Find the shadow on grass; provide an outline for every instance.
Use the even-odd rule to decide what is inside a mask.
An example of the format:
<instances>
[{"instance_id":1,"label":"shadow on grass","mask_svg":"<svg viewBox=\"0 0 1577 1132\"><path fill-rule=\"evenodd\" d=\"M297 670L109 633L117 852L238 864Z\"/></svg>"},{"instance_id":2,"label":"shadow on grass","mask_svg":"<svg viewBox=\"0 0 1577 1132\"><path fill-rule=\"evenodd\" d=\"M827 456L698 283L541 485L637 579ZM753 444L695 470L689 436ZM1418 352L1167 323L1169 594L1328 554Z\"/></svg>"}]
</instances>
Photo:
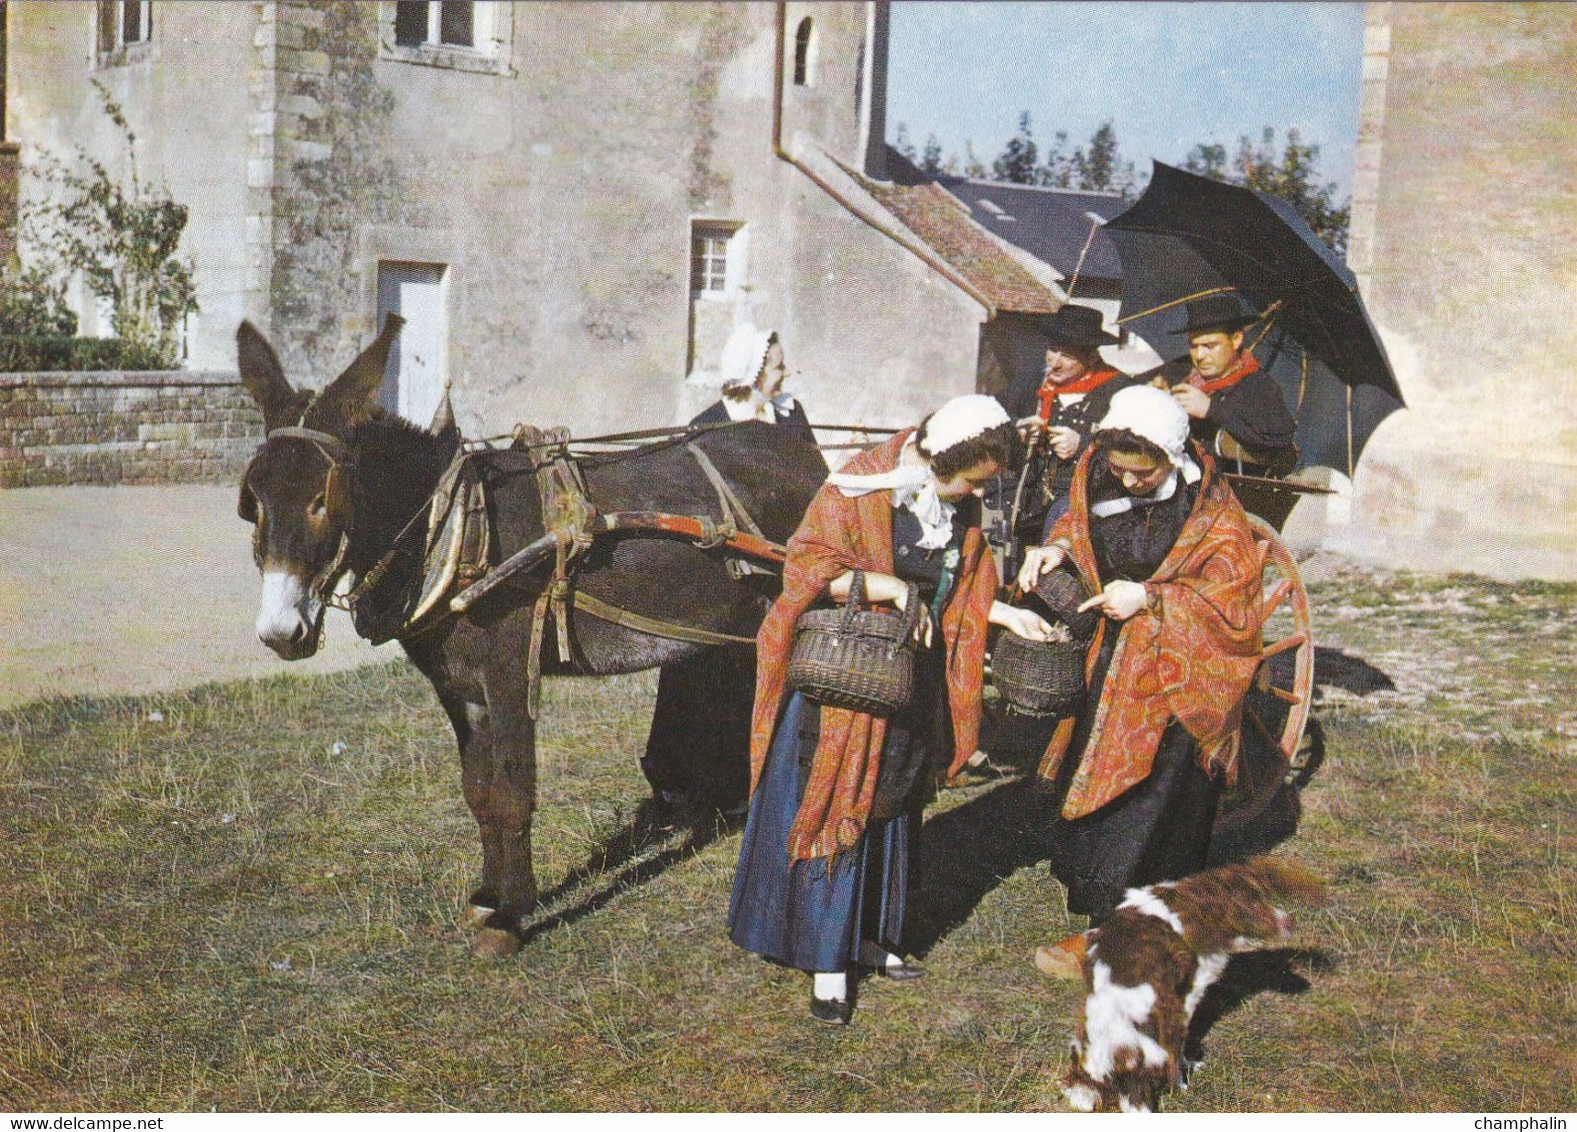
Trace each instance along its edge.
<instances>
[{"instance_id":1,"label":"shadow on grass","mask_svg":"<svg viewBox=\"0 0 1577 1132\"><path fill-rule=\"evenodd\" d=\"M1325 974L1335 969L1335 963L1326 952L1310 949L1283 948L1252 952L1233 956L1220 980L1206 994L1191 1020L1184 1056L1193 1061L1203 1060L1203 1041L1215 1024L1235 1011L1251 998L1267 991L1292 996L1304 994L1312 985L1299 968L1314 974Z\"/></svg>"},{"instance_id":2,"label":"shadow on grass","mask_svg":"<svg viewBox=\"0 0 1577 1132\"><path fill-rule=\"evenodd\" d=\"M1212 839L1207 864L1212 867L1246 860L1252 856L1268 853L1296 834L1302 815L1301 790L1308 785L1324 762L1326 750L1323 726L1317 718L1310 718L1305 729L1305 748L1296 771L1259 813L1238 827L1217 835Z\"/></svg>"},{"instance_id":3,"label":"shadow on grass","mask_svg":"<svg viewBox=\"0 0 1577 1132\"><path fill-rule=\"evenodd\" d=\"M1395 691L1395 684L1388 675L1365 660L1332 647L1315 646L1314 677L1315 684L1337 687L1359 697L1380 691Z\"/></svg>"},{"instance_id":4,"label":"shadow on grass","mask_svg":"<svg viewBox=\"0 0 1577 1132\"><path fill-rule=\"evenodd\" d=\"M912 879L905 935L909 950L921 956L972 915L979 903L1016 870L1056 859L1055 829L1052 820L1050 794L1035 775L1035 761L1015 736L1003 732L992 760L1011 770L993 789L957 808L928 817L921 829ZM1318 719L1310 719L1306 731L1306 745L1297 770L1260 813L1229 832L1217 835L1211 842L1208 865L1212 867L1270 852L1296 834L1302 817L1300 790L1308 785L1325 759L1325 733Z\"/></svg>"},{"instance_id":5,"label":"shadow on grass","mask_svg":"<svg viewBox=\"0 0 1577 1132\"><path fill-rule=\"evenodd\" d=\"M587 854L587 859L539 897L539 909L551 906L590 882L603 881L601 886L568 906L524 926L521 939L526 943L553 930L572 924L608 905L616 897L659 876L669 868L689 858L742 824L704 806L679 810L647 797L637 806L629 823Z\"/></svg>"},{"instance_id":6,"label":"shadow on grass","mask_svg":"<svg viewBox=\"0 0 1577 1132\"><path fill-rule=\"evenodd\" d=\"M905 930L905 947L920 957L972 914L976 906L1014 871L1047 860L1052 850L1047 794L1033 777L1007 778L981 796L946 812L936 813L923 823L914 860Z\"/></svg>"}]
</instances>

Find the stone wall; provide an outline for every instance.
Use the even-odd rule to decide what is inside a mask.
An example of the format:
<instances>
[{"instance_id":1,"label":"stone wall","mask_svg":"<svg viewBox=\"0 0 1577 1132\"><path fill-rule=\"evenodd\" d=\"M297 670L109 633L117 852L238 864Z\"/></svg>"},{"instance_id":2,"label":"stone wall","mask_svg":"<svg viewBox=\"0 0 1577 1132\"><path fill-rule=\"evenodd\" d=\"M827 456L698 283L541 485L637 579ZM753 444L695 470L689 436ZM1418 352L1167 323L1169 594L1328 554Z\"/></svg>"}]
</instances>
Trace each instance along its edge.
<instances>
[{"instance_id":1,"label":"stone wall","mask_svg":"<svg viewBox=\"0 0 1577 1132\"><path fill-rule=\"evenodd\" d=\"M1408 405L1379 428L1358 466L1347 522L1334 521L1326 545L1385 564L1423 570L1462 570L1501 576L1577 579L1577 404L1571 375L1577 363L1577 108L1577 9L1567 4L1370 4L1350 258Z\"/></svg>"},{"instance_id":2,"label":"stone wall","mask_svg":"<svg viewBox=\"0 0 1577 1132\"><path fill-rule=\"evenodd\" d=\"M17 251L19 146L11 142L0 142L0 262L9 262Z\"/></svg>"},{"instance_id":3,"label":"stone wall","mask_svg":"<svg viewBox=\"0 0 1577 1132\"><path fill-rule=\"evenodd\" d=\"M0 488L71 484L138 484L236 481L263 436L262 418L253 399L232 373L179 371L0 374Z\"/></svg>"}]
</instances>

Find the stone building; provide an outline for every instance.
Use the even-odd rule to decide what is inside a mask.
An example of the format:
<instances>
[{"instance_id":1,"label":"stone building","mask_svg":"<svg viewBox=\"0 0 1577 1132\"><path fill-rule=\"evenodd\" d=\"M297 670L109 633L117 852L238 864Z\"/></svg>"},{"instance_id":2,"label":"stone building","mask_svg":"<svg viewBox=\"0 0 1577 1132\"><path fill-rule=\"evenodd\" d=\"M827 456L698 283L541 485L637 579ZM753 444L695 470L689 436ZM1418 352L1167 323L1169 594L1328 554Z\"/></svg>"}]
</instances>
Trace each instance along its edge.
<instances>
[{"instance_id":1,"label":"stone building","mask_svg":"<svg viewBox=\"0 0 1577 1132\"><path fill-rule=\"evenodd\" d=\"M747 320L782 332L796 389L816 420L905 424L945 395L1032 379L1026 321L1064 301L1069 265L990 211L1039 213L1033 192L911 178L883 145L887 11L880 2L663 4L195 2L116 0L68 4L12 1L4 9L0 221L9 167L30 162L80 145L116 171L124 150L92 84L99 83L138 131L141 174L192 208L185 248L195 260L202 311L188 331L192 371L231 370L234 326L245 316L266 329L295 379L320 383L370 339L382 311L397 310L410 321L388 400L420 421L449 379L461 424L474 436L507 430L517 419L594 431L682 420L707 399L727 330ZM1577 578L1577 329L1568 317L1577 289L1573 124L1577 119L1577 10L1564 4L1369 4L1350 258L1408 400L1369 443L1354 484L1313 525L1330 546L1416 568ZM1113 297L1082 285L1078 297L1108 309ZM1104 215L1112 201L1054 201Z\"/></svg>"},{"instance_id":2,"label":"stone building","mask_svg":"<svg viewBox=\"0 0 1577 1132\"><path fill-rule=\"evenodd\" d=\"M138 135L139 172L192 210L183 249L194 259L201 311L187 331L191 367L232 368L234 327L247 317L266 330L293 379L321 383L368 341L386 310L408 320L385 399L414 420L425 421L448 380L461 426L473 436L506 432L515 421L569 425L580 434L678 421L714 395L718 354L733 325L775 326L785 339L794 388L817 420L907 424L943 397L975 388L983 331L1004 308L871 195L885 173L886 4L197 3L174 0L102 0L90 4L10 3L7 133L21 144L23 167L42 150L65 154L78 144L113 168L123 150L94 85L119 104ZM1016 307L1050 311L1061 301L1054 287L1030 278ZM998 261L1008 256L1000 241L976 231Z\"/></svg>"},{"instance_id":3,"label":"stone building","mask_svg":"<svg viewBox=\"0 0 1577 1132\"><path fill-rule=\"evenodd\" d=\"M1370 442L1356 475L1349 513L1330 527L1329 544L1379 561L1420 569L1577 579L1577 271L1577 7L1561 4L1369 4L1349 262L1395 367L1409 409L1388 419Z\"/></svg>"}]
</instances>

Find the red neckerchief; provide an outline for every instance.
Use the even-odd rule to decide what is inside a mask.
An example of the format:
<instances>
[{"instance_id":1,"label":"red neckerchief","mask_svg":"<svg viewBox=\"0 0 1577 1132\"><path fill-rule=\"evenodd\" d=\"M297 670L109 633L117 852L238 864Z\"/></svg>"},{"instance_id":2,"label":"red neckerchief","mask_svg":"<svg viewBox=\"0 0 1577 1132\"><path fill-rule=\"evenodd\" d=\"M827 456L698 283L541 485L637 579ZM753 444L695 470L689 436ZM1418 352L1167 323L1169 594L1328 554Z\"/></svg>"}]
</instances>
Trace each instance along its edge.
<instances>
[{"instance_id":1,"label":"red neckerchief","mask_svg":"<svg viewBox=\"0 0 1577 1132\"><path fill-rule=\"evenodd\" d=\"M1119 375L1119 371L1112 369L1098 369L1090 372L1083 377L1060 385L1044 382L1038 393L1039 405L1039 415L1043 421L1048 421L1057 396L1064 394L1084 394L1092 391Z\"/></svg>"},{"instance_id":2,"label":"red neckerchief","mask_svg":"<svg viewBox=\"0 0 1577 1132\"><path fill-rule=\"evenodd\" d=\"M1236 384L1244 378L1260 369L1259 364L1252 353L1244 351L1236 365L1221 377L1206 381L1196 369L1191 370L1186 383L1192 385L1208 395Z\"/></svg>"}]
</instances>

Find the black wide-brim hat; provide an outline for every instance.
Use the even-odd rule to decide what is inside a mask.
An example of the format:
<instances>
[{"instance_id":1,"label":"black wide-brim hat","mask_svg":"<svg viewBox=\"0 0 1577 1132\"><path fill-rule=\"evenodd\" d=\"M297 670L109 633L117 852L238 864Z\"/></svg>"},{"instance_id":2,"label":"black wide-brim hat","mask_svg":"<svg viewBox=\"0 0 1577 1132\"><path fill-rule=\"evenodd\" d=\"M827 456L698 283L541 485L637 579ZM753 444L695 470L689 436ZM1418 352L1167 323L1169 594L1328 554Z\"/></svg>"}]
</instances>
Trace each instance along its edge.
<instances>
[{"instance_id":1,"label":"black wide-brim hat","mask_svg":"<svg viewBox=\"0 0 1577 1132\"><path fill-rule=\"evenodd\" d=\"M1223 293L1188 302L1186 306L1187 322L1182 328L1170 332L1173 336L1214 331L1232 332L1258 321L1259 315L1246 311L1234 294Z\"/></svg>"},{"instance_id":2,"label":"black wide-brim hat","mask_svg":"<svg viewBox=\"0 0 1577 1132\"><path fill-rule=\"evenodd\" d=\"M1121 339L1104 331L1102 313L1093 308L1068 302L1052 314L1038 316L1035 321L1035 328L1049 347L1068 346L1079 348L1092 348L1119 343Z\"/></svg>"}]
</instances>

